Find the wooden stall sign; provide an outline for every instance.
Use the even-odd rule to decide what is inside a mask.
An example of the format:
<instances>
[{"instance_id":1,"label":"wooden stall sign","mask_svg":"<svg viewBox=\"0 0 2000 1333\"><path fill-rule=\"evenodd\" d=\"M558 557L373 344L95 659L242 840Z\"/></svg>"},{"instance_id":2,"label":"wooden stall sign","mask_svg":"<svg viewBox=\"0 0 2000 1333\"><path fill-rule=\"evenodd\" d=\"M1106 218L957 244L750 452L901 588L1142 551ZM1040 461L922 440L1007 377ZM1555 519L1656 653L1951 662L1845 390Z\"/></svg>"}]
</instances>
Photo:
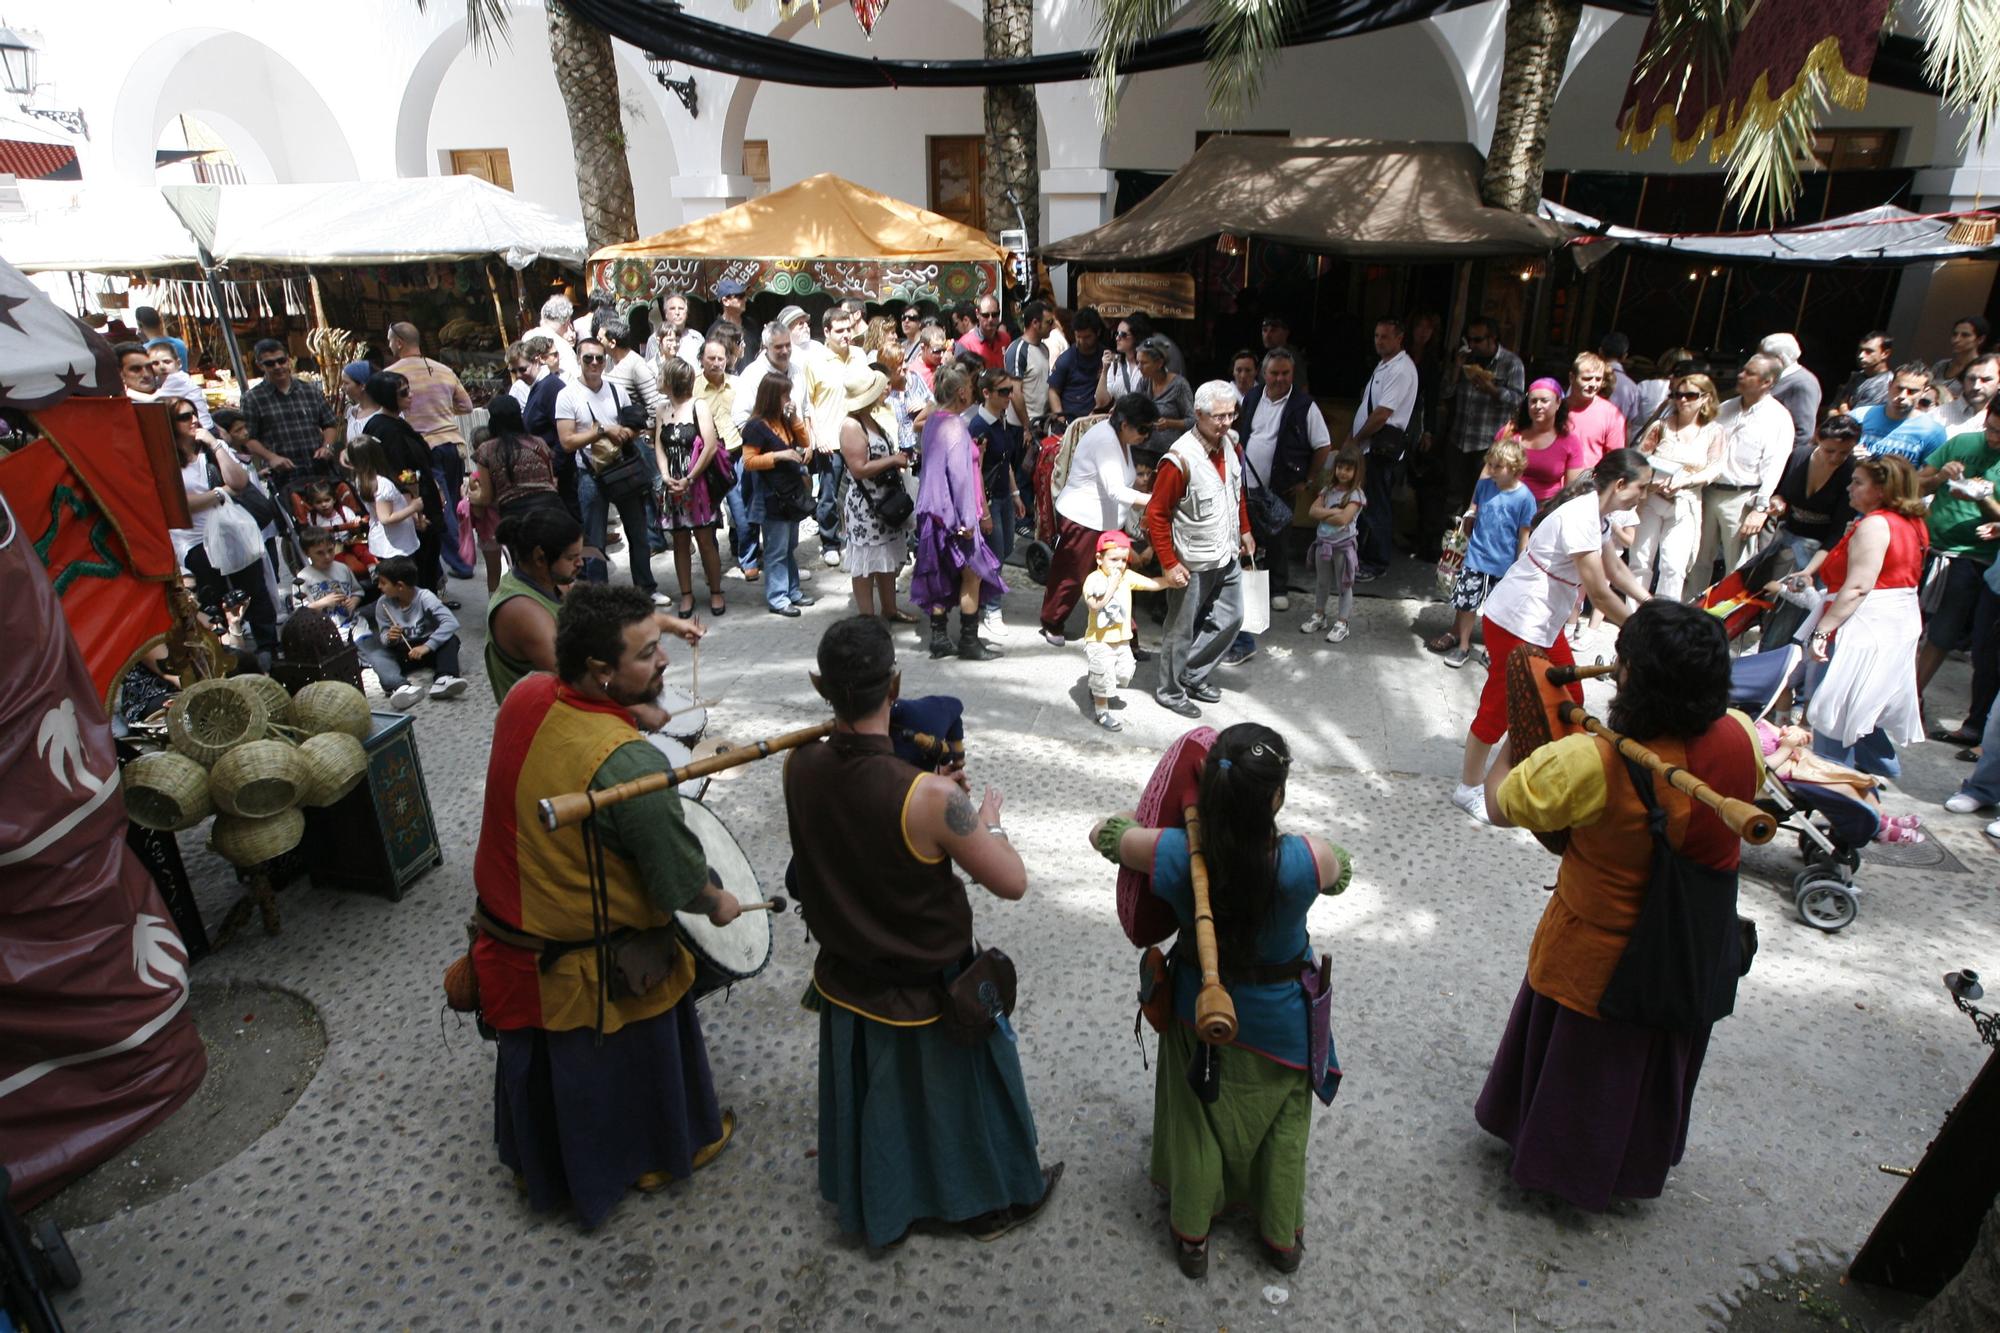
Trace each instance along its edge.
<instances>
[{"instance_id":1,"label":"wooden stall sign","mask_svg":"<svg viewBox=\"0 0 2000 1333\"><path fill-rule=\"evenodd\" d=\"M1105 317L1117 318L1143 312L1153 318L1190 319L1196 316L1194 276L1190 274L1142 272L1083 273L1078 284L1077 305L1093 306Z\"/></svg>"}]
</instances>

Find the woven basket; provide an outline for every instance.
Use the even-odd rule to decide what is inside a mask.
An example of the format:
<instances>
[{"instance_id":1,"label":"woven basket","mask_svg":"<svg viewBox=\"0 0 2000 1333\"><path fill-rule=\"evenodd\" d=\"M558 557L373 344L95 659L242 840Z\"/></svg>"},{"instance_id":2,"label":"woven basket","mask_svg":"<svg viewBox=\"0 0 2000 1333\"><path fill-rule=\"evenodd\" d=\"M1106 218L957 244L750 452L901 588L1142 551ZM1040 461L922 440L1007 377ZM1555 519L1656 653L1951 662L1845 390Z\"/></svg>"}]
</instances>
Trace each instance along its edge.
<instances>
[{"instance_id":1,"label":"woven basket","mask_svg":"<svg viewBox=\"0 0 2000 1333\"><path fill-rule=\"evenodd\" d=\"M364 742L372 731L372 720L366 697L361 691L342 681L323 680L304 685L293 698L288 714L290 724L310 735L342 731Z\"/></svg>"},{"instance_id":2,"label":"woven basket","mask_svg":"<svg viewBox=\"0 0 2000 1333\"><path fill-rule=\"evenodd\" d=\"M367 770L367 755L360 741L345 732L327 732L310 737L298 748L297 757L305 780L300 802L305 806L322 807L331 805L345 796L362 780Z\"/></svg>"},{"instance_id":3,"label":"woven basket","mask_svg":"<svg viewBox=\"0 0 2000 1333\"><path fill-rule=\"evenodd\" d=\"M175 698L168 710L168 735L174 749L207 767L235 746L264 737L270 718L261 689L241 686L235 678L201 680L190 685Z\"/></svg>"},{"instance_id":4,"label":"woven basket","mask_svg":"<svg viewBox=\"0 0 2000 1333\"><path fill-rule=\"evenodd\" d=\"M270 817L297 804L308 783L308 774L300 765L297 748L283 740L261 740L234 747L215 762L209 774L211 794L217 808L227 814L255 818Z\"/></svg>"},{"instance_id":5,"label":"woven basket","mask_svg":"<svg viewBox=\"0 0 2000 1333\"><path fill-rule=\"evenodd\" d=\"M125 765L123 777L127 810L131 820L149 829L174 833L192 826L214 811L207 772L193 760L172 750L143 754Z\"/></svg>"},{"instance_id":6,"label":"woven basket","mask_svg":"<svg viewBox=\"0 0 2000 1333\"><path fill-rule=\"evenodd\" d=\"M247 675L235 678L238 688L257 695L263 700L269 718L275 722L286 718L291 702L291 696L284 686L272 677L264 675Z\"/></svg>"},{"instance_id":7,"label":"woven basket","mask_svg":"<svg viewBox=\"0 0 2000 1333\"><path fill-rule=\"evenodd\" d=\"M216 817L211 831L210 845L217 854L240 868L255 867L292 850L302 841L305 824L303 813L295 807L266 818L253 818L223 814Z\"/></svg>"}]
</instances>

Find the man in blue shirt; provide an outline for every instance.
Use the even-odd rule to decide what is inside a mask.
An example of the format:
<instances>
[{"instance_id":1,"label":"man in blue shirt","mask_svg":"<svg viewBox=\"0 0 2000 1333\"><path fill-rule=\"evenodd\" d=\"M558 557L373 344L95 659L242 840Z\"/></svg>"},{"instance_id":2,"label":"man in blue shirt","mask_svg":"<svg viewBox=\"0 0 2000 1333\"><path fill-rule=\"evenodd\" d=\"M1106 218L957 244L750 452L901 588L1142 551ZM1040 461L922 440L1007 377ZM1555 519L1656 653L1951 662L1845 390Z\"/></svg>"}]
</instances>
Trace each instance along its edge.
<instances>
[{"instance_id":1,"label":"man in blue shirt","mask_svg":"<svg viewBox=\"0 0 2000 1333\"><path fill-rule=\"evenodd\" d=\"M1093 414L1096 410L1096 391L1102 373L1104 321L1093 307L1080 308L1071 322L1072 344L1055 362L1049 377L1049 386L1056 392L1062 407L1062 420L1050 424L1051 431L1058 431L1074 420Z\"/></svg>"},{"instance_id":2,"label":"man in blue shirt","mask_svg":"<svg viewBox=\"0 0 2000 1333\"><path fill-rule=\"evenodd\" d=\"M1859 447L1868 455L1889 453L1901 456L1915 468L1920 467L1931 452L1946 442L1946 433L1942 425L1927 414L1916 411L1917 400L1931 387L1931 372L1919 363L1909 363L1897 369L1887 401L1866 410L1861 416L1863 435Z\"/></svg>"}]
</instances>

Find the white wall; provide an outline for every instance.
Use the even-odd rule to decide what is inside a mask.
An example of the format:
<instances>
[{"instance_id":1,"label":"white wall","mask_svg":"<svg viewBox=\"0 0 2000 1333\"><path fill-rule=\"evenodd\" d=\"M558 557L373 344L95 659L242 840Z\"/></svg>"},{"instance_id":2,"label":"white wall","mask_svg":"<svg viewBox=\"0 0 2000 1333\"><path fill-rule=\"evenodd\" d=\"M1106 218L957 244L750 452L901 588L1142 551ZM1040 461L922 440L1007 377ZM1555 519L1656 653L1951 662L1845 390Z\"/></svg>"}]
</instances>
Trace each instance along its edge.
<instances>
[{"instance_id":1,"label":"white wall","mask_svg":"<svg viewBox=\"0 0 2000 1333\"><path fill-rule=\"evenodd\" d=\"M430 174L445 174L451 149L508 148L515 193L567 217L579 216L573 152L566 114L548 52L542 24L516 17L511 45L503 45L494 57L464 49L453 59L441 83L427 129L424 161ZM664 111L646 92L659 87L646 73L620 60L619 77L638 224L641 235L680 225L682 213L668 186L677 168L675 151L663 117L686 114L677 101Z\"/></svg>"}]
</instances>

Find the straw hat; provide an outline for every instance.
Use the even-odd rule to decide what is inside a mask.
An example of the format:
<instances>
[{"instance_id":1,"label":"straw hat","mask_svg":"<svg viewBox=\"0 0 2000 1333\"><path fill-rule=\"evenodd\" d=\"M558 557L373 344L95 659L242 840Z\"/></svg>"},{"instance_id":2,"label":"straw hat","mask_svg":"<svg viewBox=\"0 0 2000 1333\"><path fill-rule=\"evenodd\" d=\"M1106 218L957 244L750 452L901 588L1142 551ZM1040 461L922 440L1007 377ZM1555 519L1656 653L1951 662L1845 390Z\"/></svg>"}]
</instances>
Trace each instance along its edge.
<instances>
[{"instance_id":1,"label":"straw hat","mask_svg":"<svg viewBox=\"0 0 2000 1333\"><path fill-rule=\"evenodd\" d=\"M844 384L845 400L843 411L850 414L870 408L881 401L888 388L887 376L867 364L852 364L848 369Z\"/></svg>"}]
</instances>

